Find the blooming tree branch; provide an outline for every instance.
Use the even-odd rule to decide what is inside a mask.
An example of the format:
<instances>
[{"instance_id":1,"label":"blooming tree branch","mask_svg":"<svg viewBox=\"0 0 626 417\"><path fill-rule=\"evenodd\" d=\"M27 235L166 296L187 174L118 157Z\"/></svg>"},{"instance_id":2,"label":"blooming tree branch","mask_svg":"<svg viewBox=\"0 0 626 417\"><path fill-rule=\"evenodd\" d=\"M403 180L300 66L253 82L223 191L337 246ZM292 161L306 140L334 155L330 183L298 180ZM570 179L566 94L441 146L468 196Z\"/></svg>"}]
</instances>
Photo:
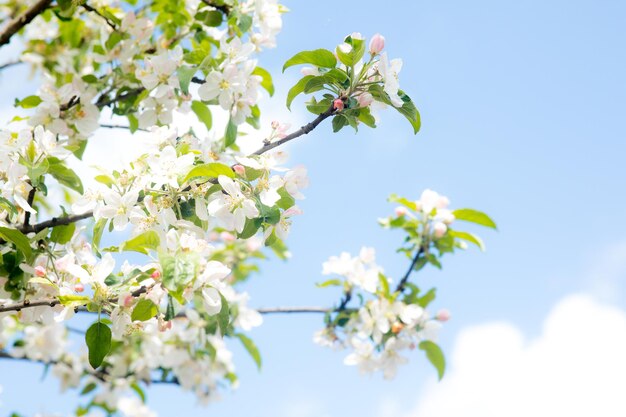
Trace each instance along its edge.
<instances>
[{"instance_id":1,"label":"blooming tree branch","mask_svg":"<svg viewBox=\"0 0 626 417\"><path fill-rule=\"evenodd\" d=\"M334 50L318 49L298 52L284 64L283 71L300 65L302 76L286 95L287 108L302 94L310 97L304 107L315 116L312 121L289 133L289 125L274 120L261 148L249 155L242 153L240 137L262 127L263 96L275 94L272 74L258 64L258 52L275 46L286 9L275 0L172 2L167 0L87 2L34 0L27 8L13 0L0 0L1 10L19 10L0 31L0 46L19 33L24 49L18 61L28 64L43 82L36 94L15 99L16 114L9 126L0 132L0 356L47 363L64 388L79 389L91 399L84 415L93 406L126 416L151 413L129 388L142 392L153 382L173 383L207 403L225 386L236 387L237 375L229 343L240 342L260 368L261 352L246 334L269 314L321 314L325 327L314 336L318 344L349 349L344 363L391 378L406 359L400 352L420 348L442 376L446 364L436 341L437 330L450 314L428 312L436 290L424 291L411 276L428 265L441 268L441 257L473 243L482 249L482 241L471 233L455 229L458 220L495 228L489 216L471 209L449 210L447 198L427 189L417 201L392 195L396 214L381 221L382 227L400 229L406 236L399 251L411 259L410 269L397 283L376 264L374 249L364 247L356 257L344 252L323 264L323 274L333 276L318 287L338 287L340 298L334 307L281 307L253 309L245 285L260 272L260 262L270 254L288 259L288 235L308 183L306 167L286 165L286 154L277 148L318 128L328 118L334 133L344 128L376 128L381 119L376 112L385 107L401 113L416 134L422 122L414 102L399 86L400 59L388 59L383 36L374 35L368 45L360 33L349 34ZM95 131L102 128L142 131L143 148L123 166L113 169L104 153L94 169L81 161ZM71 325L76 312L89 312L93 321L85 330ZM176 126L175 115L184 113L198 121L186 132ZM104 109L127 121L120 124L100 121ZM94 177L88 182L74 170L77 163ZM228 121L224 129L213 126L215 117ZM70 347L69 339L83 337L77 348Z\"/></svg>"}]
</instances>

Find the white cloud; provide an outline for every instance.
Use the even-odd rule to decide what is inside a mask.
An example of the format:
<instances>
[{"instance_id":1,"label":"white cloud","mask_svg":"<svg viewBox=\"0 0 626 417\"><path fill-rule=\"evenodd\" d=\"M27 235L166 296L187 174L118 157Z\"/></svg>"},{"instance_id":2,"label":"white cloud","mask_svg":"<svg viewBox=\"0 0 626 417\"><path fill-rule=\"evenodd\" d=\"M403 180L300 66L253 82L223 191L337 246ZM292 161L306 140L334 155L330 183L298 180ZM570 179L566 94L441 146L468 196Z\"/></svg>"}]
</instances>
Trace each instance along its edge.
<instances>
[{"instance_id":1,"label":"white cloud","mask_svg":"<svg viewBox=\"0 0 626 417\"><path fill-rule=\"evenodd\" d=\"M527 341L519 329L508 323L493 323L467 328L459 336L450 359L449 372L441 383L430 381L419 397L414 410L406 417L499 417L556 416L581 417L596 416L609 417L626 415L626 403L624 399L626 384L626 311L602 305L585 295L574 295L561 300L549 314L544 323L540 337Z\"/></svg>"}]
</instances>

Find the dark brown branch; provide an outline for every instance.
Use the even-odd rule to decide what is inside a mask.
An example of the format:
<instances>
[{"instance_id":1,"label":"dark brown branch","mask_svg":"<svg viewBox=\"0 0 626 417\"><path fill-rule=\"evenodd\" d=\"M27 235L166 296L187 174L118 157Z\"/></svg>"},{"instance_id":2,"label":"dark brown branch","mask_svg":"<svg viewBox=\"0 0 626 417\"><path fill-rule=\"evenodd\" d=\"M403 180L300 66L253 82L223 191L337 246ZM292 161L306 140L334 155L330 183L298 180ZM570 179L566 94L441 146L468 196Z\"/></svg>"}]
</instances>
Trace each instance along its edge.
<instances>
[{"instance_id":1,"label":"dark brown branch","mask_svg":"<svg viewBox=\"0 0 626 417\"><path fill-rule=\"evenodd\" d=\"M30 207L32 207L34 200L36 192L36 188L31 185L31 189L27 197L27 202ZM30 210L25 212L23 228L28 228L29 226L30 218L31 214ZM26 181L30 184L30 180Z\"/></svg>"},{"instance_id":2,"label":"dark brown branch","mask_svg":"<svg viewBox=\"0 0 626 417\"><path fill-rule=\"evenodd\" d=\"M401 280L398 284L395 291L398 292L403 292L410 276L422 254L424 253L424 247L425 246L421 245L415 256L413 258L409 268Z\"/></svg>"},{"instance_id":3,"label":"dark brown branch","mask_svg":"<svg viewBox=\"0 0 626 417\"><path fill-rule=\"evenodd\" d=\"M61 217L55 217L46 221L32 225L26 225L26 224L19 229L22 233L26 234L32 232L37 233L44 229L48 227L52 227L62 225L68 225L93 216L93 212L91 211L78 215L73 215Z\"/></svg>"},{"instance_id":4,"label":"dark brown branch","mask_svg":"<svg viewBox=\"0 0 626 417\"><path fill-rule=\"evenodd\" d=\"M254 152L252 155L260 155L272 149L301 136L307 134L313 130L323 121L334 114L335 110L332 105L329 109L322 113L315 119L311 122L303 126L299 129L284 137L276 141L267 143L261 148Z\"/></svg>"},{"instance_id":5,"label":"dark brown branch","mask_svg":"<svg viewBox=\"0 0 626 417\"><path fill-rule=\"evenodd\" d=\"M34 4L29 7L21 14L13 19L4 27L0 33L0 46L9 43L13 35L19 31L33 20L37 16L43 12L52 2L52 0L37 0Z\"/></svg>"}]
</instances>

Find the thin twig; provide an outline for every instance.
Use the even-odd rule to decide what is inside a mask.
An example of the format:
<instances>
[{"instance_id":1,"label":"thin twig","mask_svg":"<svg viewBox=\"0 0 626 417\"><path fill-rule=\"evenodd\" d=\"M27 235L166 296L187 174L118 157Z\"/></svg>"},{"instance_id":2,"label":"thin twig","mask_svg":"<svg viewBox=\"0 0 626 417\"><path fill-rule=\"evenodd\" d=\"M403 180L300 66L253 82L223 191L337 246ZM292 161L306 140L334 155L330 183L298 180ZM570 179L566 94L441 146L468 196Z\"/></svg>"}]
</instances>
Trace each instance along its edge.
<instances>
[{"instance_id":1,"label":"thin twig","mask_svg":"<svg viewBox=\"0 0 626 417\"><path fill-rule=\"evenodd\" d=\"M13 61L5 63L1 65L0 66L0 71L1 71L7 68L18 65L24 63L21 61Z\"/></svg>"},{"instance_id":2,"label":"thin twig","mask_svg":"<svg viewBox=\"0 0 626 417\"><path fill-rule=\"evenodd\" d=\"M115 31L117 28L114 22L106 16L101 13L100 11L93 7L85 3L81 5L84 9L90 12L94 13L104 19L109 26Z\"/></svg>"},{"instance_id":3,"label":"thin twig","mask_svg":"<svg viewBox=\"0 0 626 417\"><path fill-rule=\"evenodd\" d=\"M4 45L10 42L12 36L33 20L37 16L43 12L52 2L52 0L38 0L24 11L24 12L10 21L0 32L0 46Z\"/></svg>"},{"instance_id":4,"label":"thin twig","mask_svg":"<svg viewBox=\"0 0 626 417\"><path fill-rule=\"evenodd\" d=\"M113 124L100 124L100 127L112 129L130 129L130 126ZM135 129L141 131L148 131L147 129L139 128Z\"/></svg>"},{"instance_id":5,"label":"thin twig","mask_svg":"<svg viewBox=\"0 0 626 417\"><path fill-rule=\"evenodd\" d=\"M322 113L315 119L311 122L303 126L299 129L288 135L274 142L270 142L266 144L262 147L253 153L252 155L260 155L270 150L294 139L307 134L316 128L322 121L331 116L335 113L335 109L332 105L329 109Z\"/></svg>"}]
</instances>

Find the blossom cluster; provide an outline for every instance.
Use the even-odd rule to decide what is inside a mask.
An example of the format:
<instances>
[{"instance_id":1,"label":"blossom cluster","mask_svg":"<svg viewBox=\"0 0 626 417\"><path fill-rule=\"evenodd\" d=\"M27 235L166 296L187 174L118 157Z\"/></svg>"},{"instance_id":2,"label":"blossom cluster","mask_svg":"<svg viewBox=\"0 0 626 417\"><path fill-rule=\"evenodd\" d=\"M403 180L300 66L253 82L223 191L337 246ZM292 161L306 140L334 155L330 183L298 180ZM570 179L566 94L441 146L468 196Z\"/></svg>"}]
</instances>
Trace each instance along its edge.
<instances>
[{"instance_id":1,"label":"blossom cluster","mask_svg":"<svg viewBox=\"0 0 626 417\"><path fill-rule=\"evenodd\" d=\"M323 346L351 350L343 362L347 365L356 365L362 373L381 371L386 379L392 379L396 374L398 366L409 361L401 352L405 350L413 350L423 341L435 342L440 325L439 320L432 318L425 308L430 300L426 298L419 298L414 294L402 297L398 292L391 292L389 288L392 283L375 262L375 253L373 249L364 247L356 258L345 252L338 257L332 257L323 264L323 274L342 278L337 282L326 282L335 285L341 284L352 295L357 292L363 304L357 308L350 308L346 306L338 310L334 318L328 318L326 327L315 334L314 341Z\"/></svg>"}]
</instances>

